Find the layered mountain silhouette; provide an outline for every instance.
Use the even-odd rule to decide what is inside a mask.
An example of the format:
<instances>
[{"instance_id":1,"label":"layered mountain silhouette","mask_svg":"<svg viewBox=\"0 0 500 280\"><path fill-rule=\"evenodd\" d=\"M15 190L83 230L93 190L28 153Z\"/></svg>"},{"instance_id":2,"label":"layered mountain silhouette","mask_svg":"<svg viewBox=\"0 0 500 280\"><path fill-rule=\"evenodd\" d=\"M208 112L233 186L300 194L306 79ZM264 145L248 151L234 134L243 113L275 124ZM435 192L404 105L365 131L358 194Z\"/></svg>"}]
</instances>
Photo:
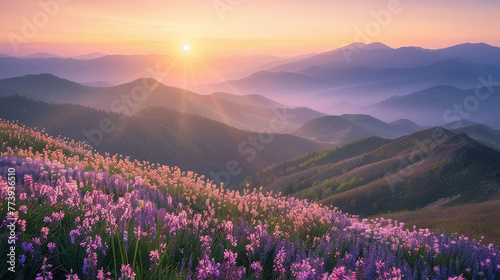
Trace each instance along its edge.
<instances>
[{"instance_id":1,"label":"layered mountain silhouette","mask_svg":"<svg viewBox=\"0 0 500 280\"><path fill-rule=\"evenodd\" d=\"M321 94L321 98L333 100L339 100L355 102L364 105L368 104L397 95L402 95L425 89L437 85L449 85L464 89L473 88L481 84L480 76L486 81L489 76L496 77L500 77L500 67L487 64L483 64L471 63L463 59L454 58L450 58L433 64L414 68L391 68L377 69L363 68L345 69L309 68L300 73L309 73L314 76L325 78L332 77L334 83L343 88Z\"/></svg>"},{"instance_id":2,"label":"layered mountain silhouette","mask_svg":"<svg viewBox=\"0 0 500 280\"><path fill-rule=\"evenodd\" d=\"M280 65L237 80L229 80L223 83L209 85L207 88L212 91L232 91L241 94L259 93L279 101L292 99L296 104L303 104L327 113L337 115L347 113L372 113L362 108L395 96L402 96L441 86L452 86L463 90L474 89L479 86L500 83L500 59L500 48L484 44L463 44L443 49L433 50L416 47L405 47L394 49L379 43L369 45L358 43L293 62ZM419 120L404 116L414 122ZM432 121L426 125L436 125ZM345 104L351 104L346 108Z\"/></svg>"},{"instance_id":3,"label":"layered mountain silhouette","mask_svg":"<svg viewBox=\"0 0 500 280\"><path fill-rule=\"evenodd\" d=\"M376 104L367 107L363 110L369 114L384 120L391 120L402 118L408 118L420 124L439 125L452 122L457 122L463 119L479 123L492 123L492 118L500 116L497 108L500 103L500 86L496 85L488 85L465 90L450 86L437 86L424 90L405 95L393 97Z\"/></svg>"},{"instance_id":4,"label":"layered mountain silhouette","mask_svg":"<svg viewBox=\"0 0 500 280\"><path fill-rule=\"evenodd\" d=\"M16 94L39 100L55 103L74 103L92 107L97 109L126 114L130 114L140 111L149 106L160 106L183 112L196 114L228 124L237 128L255 131L270 130L281 133L290 132L311 119L322 116L325 114L306 108L292 108L259 95L251 95L239 96L226 93L215 93L208 95L202 95L183 89L167 86L153 79L140 79L121 85L110 87L94 87L86 86L48 74L38 74L0 80L0 96L7 96Z\"/></svg>"},{"instance_id":5,"label":"layered mountain silhouette","mask_svg":"<svg viewBox=\"0 0 500 280\"><path fill-rule=\"evenodd\" d=\"M425 49L418 47L392 48L381 43L364 44L355 43L328 52L288 58L265 56L244 56L210 57L200 63L192 74L200 77L198 86L185 84L182 88L196 88L196 92L207 94L215 92L224 92L241 95L261 95L283 104L294 106L306 106L331 115L352 114L369 114L388 122L403 118L408 119L421 125L442 125L449 122L435 112L429 113L431 117L423 118L412 113L402 114L407 109L402 100L398 108L391 97L402 97L439 88L445 91L452 91L440 86L450 86L462 90L475 90L477 86L500 84L500 48L483 43L467 43L440 49ZM96 53L74 58L61 58L46 54L37 54L33 57L23 58L0 56L0 78L17 77L29 74L49 73L101 89L113 85L136 86L140 78L155 78L171 85L182 77L174 74L183 63L176 58L160 55L106 55ZM229 113L222 113L228 124L245 129L262 129L262 123L252 126ZM225 78L225 82L203 84L205 72L216 73ZM485 123L497 129L499 115L492 115L488 121L482 116L470 119L475 122ZM222 117L204 113L206 117L222 121ZM383 118L386 105L392 106L392 110ZM438 110L447 110L441 100L437 101L442 105ZM190 109L185 112L198 114L197 110ZM300 125L312 119L305 117L306 121L293 124ZM288 131L298 128L292 125ZM167 73L170 68L177 70ZM454 101L446 107L455 105Z\"/></svg>"},{"instance_id":6,"label":"layered mountain silhouette","mask_svg":"<svg viewBox=\"0 0 500 280\"><path fill-rule=\"evenodd\" d=\"M382 69L383 68L411 68L433 64L447 57L461 57L470 61L483 64L492 64L500 66L500 48L483 43L473 44L467 43L441 49L433 50L416 47L403 47L395 49L380 43L365 44L355 43L354 44L336 49L332 51L319 54L296 62L288 63L269 69L273 71L297 72L313 66L322 66L328 68L343 68L362 67Z\"/></svg>"},{"instance_id":7,"label":"layered mountain silhouette","mask_svg":"<svg viewBox=\"0 0 500 280\"><path fill-rule=\"evenodd\" d=\"M223 81L229 79L242 78L255 72L264 70L274 66L307 58L313 54L294 57L281 57L266 55L211 56L203 57L181 57L155 54L147 55L108 55L96 52L70 58L66 58L50 54L40 53L22 57L14 57L6 55L0 55L0 79L21 76L30 74L49 73L67 79L81 83L88 83L98 81L102 81L112 84L121 84L145 77L152 78L183 87L193 86L192 90L197 90L196 85ZM187 80L186 72L197 75L194 80Z\"/></svg>"},{"instance_id":8,"label":"layered mountain silhouette","mask_svg":"<svg viewBox=\"0 0 500 280\"><path fill-rule=\"evenodd\" d=\"M431 64L410 68L370 68L364 67L342 68L329 68L322 66L312 66L296 72L275 72L265 71L253 74L243 79L231 81L211 86L211 90L227 91L232 90L243 94L260 93L277 100L282 100L293 97L298 102L303 102L331 113L343 107L337 105L342 102L348 102L360 105L369 105L394 96L408 94L439 85L448 85L463 89L474 88L478 85L482 85L481 81L492 79L500 80L500 67L488 64L473 63L461 58L447 58Z\"/></svg>"}]
</instances>

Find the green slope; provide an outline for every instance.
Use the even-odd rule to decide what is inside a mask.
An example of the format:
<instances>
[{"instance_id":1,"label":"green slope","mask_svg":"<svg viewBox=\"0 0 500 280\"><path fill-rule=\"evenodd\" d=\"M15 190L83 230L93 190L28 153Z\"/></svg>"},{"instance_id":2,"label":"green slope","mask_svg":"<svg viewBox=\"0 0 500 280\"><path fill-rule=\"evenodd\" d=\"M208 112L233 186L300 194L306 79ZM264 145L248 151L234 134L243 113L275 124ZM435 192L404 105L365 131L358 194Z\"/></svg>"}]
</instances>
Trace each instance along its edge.
<instances>
[{"instance_id":1,"label":"green slope","mask_svg":"<svg viewBox=\"0 0 500 280\"><path fill-rule=\"evenodd\" d=\"M310 153L265 169L246 181L259 185L265 189L289 195L317 200L325 204L332 204L347 212L364 216L397 210L422 208L442 198L454 196L459 197L451 203L457 204L481 201L500 197L500 152L477 142L465 134L459 134L439 128L435 128L417 132L394 140L386 140L375 138L366 138L338 148Z\"/></svg>"}]
</instances>

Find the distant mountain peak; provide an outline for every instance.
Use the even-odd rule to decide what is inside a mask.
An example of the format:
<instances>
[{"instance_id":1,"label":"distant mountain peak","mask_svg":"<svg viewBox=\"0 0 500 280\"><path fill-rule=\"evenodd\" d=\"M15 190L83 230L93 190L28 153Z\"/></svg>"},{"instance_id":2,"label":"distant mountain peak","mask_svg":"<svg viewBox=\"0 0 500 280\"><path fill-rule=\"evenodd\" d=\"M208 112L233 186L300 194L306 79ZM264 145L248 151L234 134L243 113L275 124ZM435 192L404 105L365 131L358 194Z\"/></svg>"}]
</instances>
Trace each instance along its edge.
<instances>
[{"instance_id":1,"label":"distant mountain peak","mask_svg":"<svg viewBox=\"0 0 500 280\"><path fill-rule=\"evenodd\" d=\"M478 43L474 43L468 42L467 43L459 44L454 47L463 46L486 46L491 47L493 46L483 42Z\"/></svg>"},{"instance_id":2,"label":"distant mountain peak","mask_svg":"<svg viewBox=\"0 0 500 280\"><path fill-rule=\"evenodd\" d=\"M107 54L99 52L91 52L93 53L83 54L85 55L80 55L73 57L73 59L82 60L89 60L98 58L106 56Z\"/></svg>"},{"instance_id":3,"label":"distant mountain peak","mask_svg":"<svg viewBox=\"0 0 500 280\"><path fill-rule=\"evenodd\" d=\"M458 143L471 143L475 145L478 145L479 143L473 139L468 135L465 133L461 132L456 134L453 135L453 134L442 143L443 145Z\"/></svg>"},{"instance_id":4,"label":"distant mountain peak","mask_svg":"<svg viewBox=\"0 0 500 280\"><path fill-rule=\"evenodd\" d=\"M32 58L37 59L37 58L41 59L54 58L64 58L64 57L57 55L49 53L43 52L38 52L29 55L23 56L18 57L21 58L28 59Z\"/></svg>"},{"instance_id":5,"label":"distant mountain peak","mask_svg":"<svg viewBox=\"0 0 500 280\"><path fill-rule=\"evenodd\" d=\"M129 82L123 83L116 86L120 87L139 86L148 87L152 85L156 87L161 86L159 87L177 88L166 85L159 81L153 78L149 77L141 77ZM189 90L186 90L178 88L180 90L187 91Z\"/></svg>"},{"instance_id":6,"label":"distant mountain peak","mask_svg":"<svg viewBox=\"0 0 500 280\"><path fill-rule=\"evenodd\" d=\"M16 77L1 79L0 81L15 80L21 80L26 82L41 81L46 81L50 82L57 81L63 81L78 84L78 83L60 77L53 74L47 73L41 73L39 74L29 74L18 77Z\"/></svg>"},{"instance_id":7,"label":"distant mountain peak","mask_svg":"<svg viewBox=\"0 0 500 280\"><path fill-rule=\"evenodd\" d=\"M366 47L366 49L394 49L392 48L387 45L380 42L373 42L375 43L368 44Z\"/></svg>"},{"instance_id":8,"label":"distant mountain peak","mask_svg":"<svg viewBox=\"0 0 500 280\"><path fill-rule=\"evenodd\" d=\"M491 50L498 49L498 47L494 46L491 45L483 42L477 43L466 42L466 43L459 44L437 50L445 50L464 51L476 51L480 49L481 50Z\"/></svg>"},{"instance_id":9,"label":"distant mountain peak","mask_svg":"<svg viewBox=\"0 0 500 280\"><path fill-rule=\"evenodd\" d=\"M387 49L394 49L380 42L376 42L368 44L360 42L355 42L353 43L342 48L343 49L349 49L356 48L366 50Z\"/></svg>"}]
</instances>

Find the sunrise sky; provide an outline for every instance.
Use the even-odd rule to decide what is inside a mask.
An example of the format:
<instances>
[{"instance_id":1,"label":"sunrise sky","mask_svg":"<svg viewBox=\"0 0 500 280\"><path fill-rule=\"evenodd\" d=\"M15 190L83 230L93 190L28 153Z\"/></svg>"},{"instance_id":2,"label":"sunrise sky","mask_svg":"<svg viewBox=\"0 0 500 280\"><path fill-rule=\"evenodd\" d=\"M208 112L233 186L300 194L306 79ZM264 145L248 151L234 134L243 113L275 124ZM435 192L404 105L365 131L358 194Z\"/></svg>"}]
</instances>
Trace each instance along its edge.
<instances>
[{"instance_id":1,"label":"sunrise sky","mask_svg":"<svg viewBox=\"0 0 500 280\"><path fill-rule=\"evenodd\" d=\"M415 45L428 48L438 48L466 42L485 42L500 47L500 16L500 1L493 0L471 1L456 0L380 1L367 0L351 1L323 0L184 0L180 1L164 0L135 1L129 0L94 0L78 1L58 0L22 1L0 0L0 17L2 21L0 28L0 53L12 55L24 55L36 52L47 52L68 56L97 52L117 54L143 54L150 53L169 54L182 52L183 45L189 44L191 53L202 55L211 54L220 55L253 54L294 55L331 50L355 41L382 42L392 47ZM35 30L25 27L31 24L35 25ZM367 36L359 36L359 29ZM47 3L45 10L40 3ZM383 16L377 22L376 15Z\"/></svg>"}]
</instances>

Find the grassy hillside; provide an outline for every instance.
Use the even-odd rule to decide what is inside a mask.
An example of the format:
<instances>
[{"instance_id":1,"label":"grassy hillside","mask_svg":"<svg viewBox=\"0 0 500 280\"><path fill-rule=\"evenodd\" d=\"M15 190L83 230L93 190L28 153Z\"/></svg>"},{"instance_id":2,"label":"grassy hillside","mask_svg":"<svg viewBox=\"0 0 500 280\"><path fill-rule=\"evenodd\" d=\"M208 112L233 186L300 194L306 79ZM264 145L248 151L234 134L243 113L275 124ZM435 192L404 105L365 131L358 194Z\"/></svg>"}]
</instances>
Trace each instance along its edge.
<instances>
[{"instance_id":1,"label":"grassy hillside","mask_svg":"<svg viewBox=\"0 0 500 280\"><path fill-rule=\"evenodd\" d=\"M270 187L272 183L279 184L279 179L304 172L314 168L320 167L327 164L338 162L369 152L382 146L391 141L384 139L375 137L371 137L352 142L343 146L330 149L311 152L297 157L293 159L276 164L266 168L258 173L254 176L245 180L241 186L247 183L251 182L257 185Z\"/></svg>"},{"instance_id":2,"label":"grassy hillside","mask_svg":"<svg viewBox=\"0 0 500 280\"><path fill-rule=\"evenodd\" d=\"M384 140L376 138L366 138L336 149L313 152L267 168L246 181L262 186L267 190L280 191L285 195L311 199L329 205L335 205L347 212L367 216L390 211L411 210L424 207L440 199L455 196L454 204L483 201L500 197L500 153L477 142L464 134L459 134L439 128L421 131L395 140Z\"/></svg>"},{"instance_id":3,"label":"grassy hillside","mask_svg":"<svg viewBox=\"0 0 500 280\"><path fill-rule=\"evenodd\" d=\"M405 223L405 228L411 229L414 225L419 228L428 228L433 231L436 230L444 230L448 233L453 232L457 232L465 235L472 234L472 238L480 239L484 237L485 242L498 242L500 239L500 200L494 200L485 202L446 207L442 206L438 207L430 207L413 211L401 211L393 213L386 213L381 216L400 221Z\"/></svg>"}]
</instances>

